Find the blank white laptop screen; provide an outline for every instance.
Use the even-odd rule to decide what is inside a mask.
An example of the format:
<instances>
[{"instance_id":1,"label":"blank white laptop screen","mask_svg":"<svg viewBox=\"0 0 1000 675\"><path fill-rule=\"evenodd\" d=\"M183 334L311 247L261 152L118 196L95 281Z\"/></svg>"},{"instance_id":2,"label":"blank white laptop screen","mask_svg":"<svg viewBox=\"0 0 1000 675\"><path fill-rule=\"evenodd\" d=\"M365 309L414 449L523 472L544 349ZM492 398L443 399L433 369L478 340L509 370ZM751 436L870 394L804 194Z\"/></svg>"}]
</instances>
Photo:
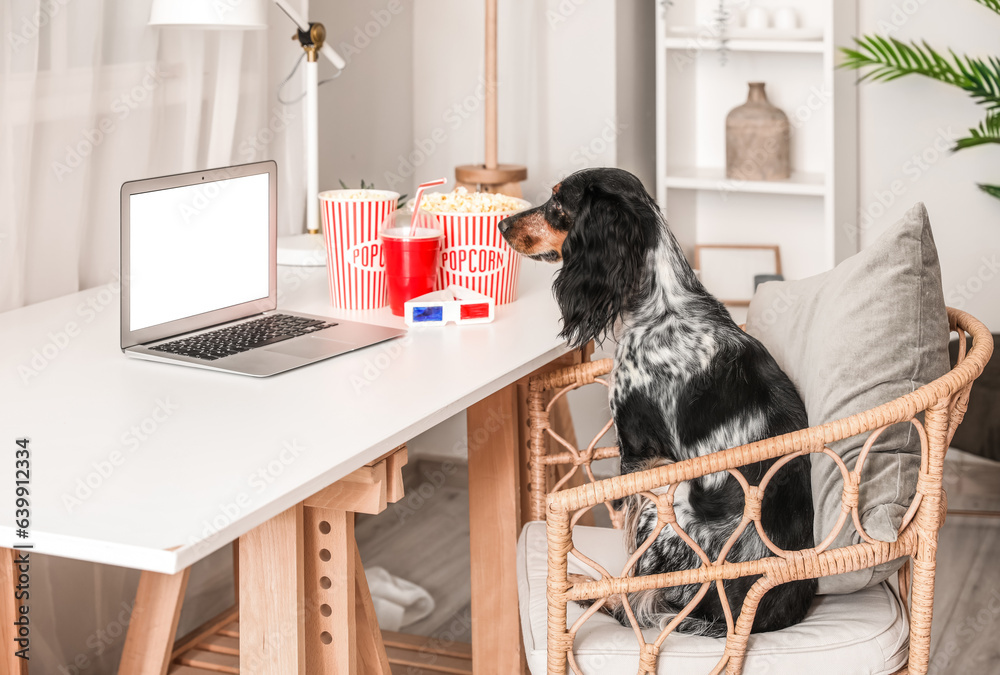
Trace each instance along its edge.
<instances>
[{"instance_id":1,"label":"blank white laptop screen","mask_svg":"<svg viewBox=\"0 0 1000 675\"><path fill-rule=\"evenodd\" d=\"M269 174L256 175L131 195L129 203L130 293L130 330L136 330L267 297L269 293Z\"/></svg>"}]
</instances>

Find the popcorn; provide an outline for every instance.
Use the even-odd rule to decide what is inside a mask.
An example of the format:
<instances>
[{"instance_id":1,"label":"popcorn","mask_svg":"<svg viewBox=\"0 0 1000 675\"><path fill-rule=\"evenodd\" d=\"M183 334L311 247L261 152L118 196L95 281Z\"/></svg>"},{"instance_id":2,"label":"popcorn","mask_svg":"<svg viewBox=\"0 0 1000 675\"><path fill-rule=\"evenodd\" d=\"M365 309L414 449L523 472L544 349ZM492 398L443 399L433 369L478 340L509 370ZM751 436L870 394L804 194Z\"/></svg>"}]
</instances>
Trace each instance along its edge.
<instances>
[{"instance_id":1,"label":"popcorn","mask_svg":"<svg viewBox=\"0 0 1000 675\"><path fill-rule=\"evenodd\" d=\"M343 200L383 200L387 199L387 193L384 191L376 191L365 189L357 189L359 190L347 191L342 190L337 191L336 198Z\"/></svg>"},{"instance_id":2,"label":"popcorn","mask_svg":"<svg viewBox=\"0 0 1000 675\"><path fill-rule=\"evenodd\" d=\"M460 186L450 193L426 193L422 196L420 206L421 210L436 213L504 213L522 210L527 207L523 200L500 194L481 192L470 192L464 187Z\"/></svg>"}]
</instances>

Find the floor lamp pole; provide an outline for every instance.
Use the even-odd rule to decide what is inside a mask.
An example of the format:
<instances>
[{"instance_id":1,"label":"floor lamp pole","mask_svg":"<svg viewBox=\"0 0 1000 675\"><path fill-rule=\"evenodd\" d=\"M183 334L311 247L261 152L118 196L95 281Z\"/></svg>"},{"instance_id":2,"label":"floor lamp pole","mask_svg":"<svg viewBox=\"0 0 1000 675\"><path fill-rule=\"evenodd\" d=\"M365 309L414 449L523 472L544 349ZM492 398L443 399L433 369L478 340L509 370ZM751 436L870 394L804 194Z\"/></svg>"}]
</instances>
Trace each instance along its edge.
<instances>
[{"instance_id":1,"label":"floor lamp pole","mask_svg":"<svg viewBox=\"0 0 1000 675\"><path fill-rule=\"evenodd\" d=\"M307 186L306 230L310 234L317 234L321 233L318 209L318 82L318 60L309 60L306 64L305 124L306 148Z\"/></svg>"},{"instance_id":2,"label":"floor lamp pole","mask_svg":"<svg viewBox=\"0 0 1000 675\"><path fill-rule=\"evenodd\" d=\"M456 180L456 187L461 186L473 191L479 190L504 194L521 198L522 192L520 182L527 179L527 168L521 165L504 164L498 163L498 95L497 86L498 0L485 0L485 116L484 120L485 140L484 164L458 166L455 170Z\"/></svg>"},{"instance_id":3,"label":"floor lamp pole","mask_svg":"<svg viewBox=\"0 0 1000 675\"><path fill-rule=\"evenodd\" d=\"M306 79L304 107L306 180L306 233L279 238L278 251L278 264L306 266L323 266L326 262L325 244L321 232L318 197L319 191L318 170L318 81L319 57L321 53L339 69L343 69L346 63L329 45L325 44L326 34L323 23L307 22L284 0L274 0L275 4L295 23L298 29L296 37L306 53L305 75Z\"/></svg>"}]
</instances>

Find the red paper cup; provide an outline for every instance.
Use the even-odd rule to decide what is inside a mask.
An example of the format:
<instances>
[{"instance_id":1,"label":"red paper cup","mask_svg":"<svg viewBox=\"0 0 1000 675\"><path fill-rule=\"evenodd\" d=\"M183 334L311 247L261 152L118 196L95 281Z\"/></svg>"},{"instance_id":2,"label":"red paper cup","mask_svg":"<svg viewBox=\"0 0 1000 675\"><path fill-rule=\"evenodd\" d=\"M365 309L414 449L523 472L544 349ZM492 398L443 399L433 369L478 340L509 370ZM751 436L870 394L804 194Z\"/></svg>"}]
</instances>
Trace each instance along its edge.
<instances>
[{"instance_id":1,"label":"red paper cup","mask_svg":"<svg viewBox=\"0 0 1000 675\"><path fill-rule=\"evenodd\" d=\"M404 303L433 291L437 279L443 239L441 231L418 228L411 237L411 231L407 226L382 230L382 242L385 253L388 303L394 315L404 316Z\"/></svg>"},{"instance_id":2,"label":"red paper cup","mask_svg":"<svg viewBox=\"0 0 1000 675\"><path fill-rule=\"evenodd\" d=\"M521 199L521 208L506 212L480 214L468 213L443 213L433 212L443 227L445 235L441 269L438 276L437 291L451 285L458 285L492 298L497 306L516 301L518 282L520 256L508 246L498 229L498 223L507 217L530 207L530 203Z\"/></svg>"},{"instance_id":3,"label":"red paper cup","mask_svg":"<svg viewBox=\"0 0 1000 675\"><path fill-rule=\"evenodd\" d=\"M384 253L378 234L379 224L396 209L399 194L391 191L375 190L348 190L325 191L320 193L322 221L328 256L328 271L331 303L336 308L356 310L381 308L386 304L386 282Z\"/></svg>"}]
</instances>

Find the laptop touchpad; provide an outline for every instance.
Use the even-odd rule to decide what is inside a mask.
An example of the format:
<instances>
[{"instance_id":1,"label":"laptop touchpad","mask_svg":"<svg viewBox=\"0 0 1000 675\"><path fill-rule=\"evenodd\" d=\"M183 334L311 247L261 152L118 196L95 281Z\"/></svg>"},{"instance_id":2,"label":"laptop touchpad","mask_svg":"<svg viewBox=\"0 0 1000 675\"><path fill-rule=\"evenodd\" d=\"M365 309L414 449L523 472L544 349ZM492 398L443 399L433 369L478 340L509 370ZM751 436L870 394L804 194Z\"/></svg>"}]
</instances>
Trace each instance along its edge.
<instances>
[{"instance_id":1,"label":"laptop touchpad","mask_svg":"<svg viewBox=\"0 0 1000 675\"><path fill-rule=\"evenodd\" d=\"M309 336L304 336L262 348L263 350L300 357L307 359L317 359L336 355L351 350L351 345L327 339L322 339Z\"/></svg>"}]
</instances>

